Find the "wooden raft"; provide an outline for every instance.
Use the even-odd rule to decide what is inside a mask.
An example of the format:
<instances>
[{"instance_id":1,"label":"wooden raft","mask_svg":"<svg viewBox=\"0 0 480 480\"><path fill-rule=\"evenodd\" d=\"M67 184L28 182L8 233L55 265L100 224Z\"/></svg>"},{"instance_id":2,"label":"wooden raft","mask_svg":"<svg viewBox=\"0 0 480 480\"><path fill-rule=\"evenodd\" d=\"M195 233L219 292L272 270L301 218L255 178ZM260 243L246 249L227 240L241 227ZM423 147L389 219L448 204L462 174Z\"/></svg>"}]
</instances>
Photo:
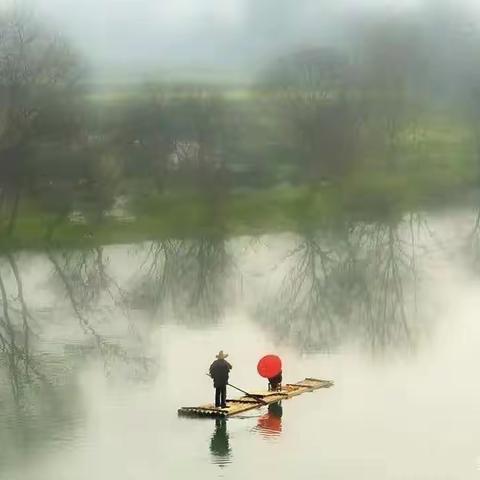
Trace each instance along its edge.
<instances>
[{"instance_id":1,"label":"wooden raft","mask_svg":"<svg viewBox=\"0 0 480 480\"><path fill-rule=\"evenodd\" d=\"M227 408L217 408L212 404L208 404L195 407L182 407L178 410L178 414L183 416L220 417L228 417L261 407L267 404L271 404L322 388L328 388L334 385L332 381L310 378L306 378L296 383L283 385L280 391L249 392L252 396L243 396L238 399L227 399ZM258 400L259 397L263 402Z\"/></svg>"}]
</instances>

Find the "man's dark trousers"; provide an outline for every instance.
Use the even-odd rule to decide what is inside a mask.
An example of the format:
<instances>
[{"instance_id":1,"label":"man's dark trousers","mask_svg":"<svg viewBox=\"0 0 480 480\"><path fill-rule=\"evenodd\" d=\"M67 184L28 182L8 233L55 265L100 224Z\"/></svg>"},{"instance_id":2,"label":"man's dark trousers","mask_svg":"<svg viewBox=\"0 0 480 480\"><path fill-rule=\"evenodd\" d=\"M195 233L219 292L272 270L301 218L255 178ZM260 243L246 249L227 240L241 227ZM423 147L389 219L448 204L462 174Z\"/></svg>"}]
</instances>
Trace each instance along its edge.
<instances>
[{"instance_id":1,"label":"man's dark trousers","mask_svg":"<svg viewBox=\"0 0 480 480\"><path fill-rule=\"evenodd\" d=\"M218 407L225 406L226 404L226 384L222 386L216 387L215 392L215 406Z\"/></svg>"}]
</instances>

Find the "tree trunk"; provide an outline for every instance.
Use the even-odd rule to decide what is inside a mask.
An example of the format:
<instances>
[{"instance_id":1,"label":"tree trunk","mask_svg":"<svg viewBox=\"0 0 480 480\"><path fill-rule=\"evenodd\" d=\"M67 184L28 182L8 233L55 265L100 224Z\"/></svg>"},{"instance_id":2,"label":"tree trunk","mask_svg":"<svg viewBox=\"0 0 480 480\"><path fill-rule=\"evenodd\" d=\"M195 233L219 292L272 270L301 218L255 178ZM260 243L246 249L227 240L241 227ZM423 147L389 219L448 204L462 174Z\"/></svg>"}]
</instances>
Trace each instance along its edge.
<instances>
[{"instance_id":1,"label":"tree trunk","mask_svg":"<svg viewBox=\"0 0 480 480\"><path fill-rule=\"evenodd\" d=\"M21 195L21 187L17 187L15 191L14 201L13 204L12 209L8 223L6 232L7 236L11 236L13 232L16 223Z\"/></svg>"}]
</instances>

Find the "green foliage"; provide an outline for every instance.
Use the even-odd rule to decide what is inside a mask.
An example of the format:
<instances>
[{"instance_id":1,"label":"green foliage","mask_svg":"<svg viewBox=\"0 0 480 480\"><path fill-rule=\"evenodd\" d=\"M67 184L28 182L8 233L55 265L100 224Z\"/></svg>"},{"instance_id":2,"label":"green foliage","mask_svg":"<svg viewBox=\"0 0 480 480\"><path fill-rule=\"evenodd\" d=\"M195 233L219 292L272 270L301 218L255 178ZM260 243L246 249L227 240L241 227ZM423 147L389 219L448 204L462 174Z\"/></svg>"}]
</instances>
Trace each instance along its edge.
<instances>
[{"instance_id":1,"label":"green foliage","mask_svg":"<svg viewBox=\"0 0 480 480\"><path fill-rule=\"evenodd\" d=\"M360 29L355 49L314 48L291 53L266 66L255 88L222 88L209 85L181 85L151 84L101 92L89 92L79 87L80 59L69 46L47 28L28 16L8 15L0 19L6 33L0 39L0 55L10 60L0 64L1 113L0 122L0 210L2 231L32 244L41 239L71 239L83 229L102 238L141 238L167 234L180 235L217 228L231 232L270 229L296 229L317 222L334 222L346 216L386 218L402 216L407 211L445 201L466 188L476 187L480 176L478 94L473 84L469 84L470 115L457 105L439 106L422 94L425 52L428 42L418 23L410 19L398 22L372 20Z\"/></svg>"}]
</instances>

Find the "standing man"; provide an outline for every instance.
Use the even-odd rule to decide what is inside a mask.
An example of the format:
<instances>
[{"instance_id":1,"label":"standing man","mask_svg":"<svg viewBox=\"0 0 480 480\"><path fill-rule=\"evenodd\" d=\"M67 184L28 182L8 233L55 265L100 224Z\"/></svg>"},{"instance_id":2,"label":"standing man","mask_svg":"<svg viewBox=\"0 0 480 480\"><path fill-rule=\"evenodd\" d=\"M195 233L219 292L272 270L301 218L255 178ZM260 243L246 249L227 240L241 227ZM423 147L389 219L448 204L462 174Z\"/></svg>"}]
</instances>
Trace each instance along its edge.
<instances>
[{"instance_id":1,"label":"standing man","mask_svg":"<svg viewBox=\"0 0 480 480\"><path fill-rule=\"evenodd\" d=\"M232 368L231 364L225 360L229 355L224 353L222 349L216 356L217 359L211 364L209 371L211 377L213 378L215 391L215 407L227 408L226 401L226 388L229 378L229 373Z\"/></svg>"}]
</instances>

